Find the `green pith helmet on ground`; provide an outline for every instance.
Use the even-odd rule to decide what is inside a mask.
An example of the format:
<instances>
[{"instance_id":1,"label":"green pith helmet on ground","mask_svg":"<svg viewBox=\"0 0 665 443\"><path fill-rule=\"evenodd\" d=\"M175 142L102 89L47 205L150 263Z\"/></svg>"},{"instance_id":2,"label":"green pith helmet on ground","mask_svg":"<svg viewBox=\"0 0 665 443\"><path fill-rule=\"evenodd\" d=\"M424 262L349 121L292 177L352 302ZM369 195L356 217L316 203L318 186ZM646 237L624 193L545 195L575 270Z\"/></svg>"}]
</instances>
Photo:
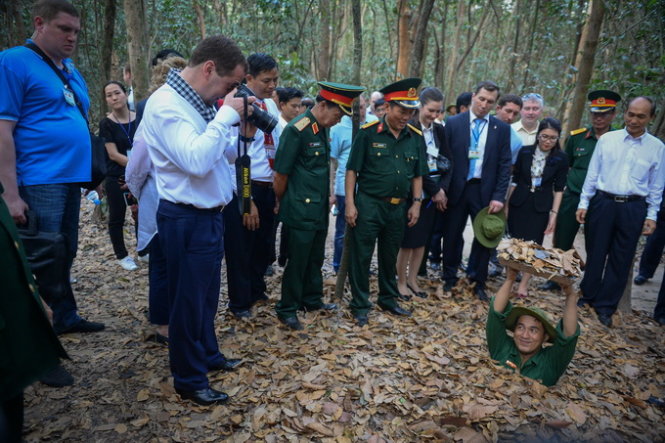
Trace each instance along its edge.
<instances>
[{"instance_id":1,"label":"green pith helmet on ground","mask_svg":"<svg viewBox=\"0 0 665 443\"><path fill-rule=\"evenodd\" d=\"M532 316L541 322L548 336L548 342L553 342L556 335L556 329L551 323L547 314L539 308L534 307L532 308L517 306L512 309L506 319L506 327L512 331L514 331L518 320L521 316L526 315Z\"/></svg>"},{"instance_id":2,"label":"green pith helmet on ground","mask_svg":"<svg viewBox=\"0 0 665 443\"><path fill-rule=\"evenodd\" d=\"M366 88L358 86L324 81L318 82L318 84L321 89L318 94L328 101L337 104L346 115L352 115L352 108L351 108L353 100L363 92Z\"/></svg>"},{"instance_id":3,"label":"green pith helmet on ground","mask_svg":"<svg viewBox=\"0 0 665 443\"><path fill-rule=\"evenodd\" d=\"M479 211L473 221L473 229L476 240L482 245L488 248L494 248L499 244L505 231L506 223L505 211L499 211L498 213L488 214L489 206Z\"/></svg>"},{"instance_id":4,"label":"green pith helmet on ground","mask_svg":"<svg viewBox=\"0 0 665 443\"><path fill-rule=\"evenodd\" d=\"M407 78L393 83L382 88L380 92L384 94L384 99L386 103L395 103L405 108L412 109L417 109L420 105L417 90L422 81L420 78Z\"/></svg>"}]
</instances>

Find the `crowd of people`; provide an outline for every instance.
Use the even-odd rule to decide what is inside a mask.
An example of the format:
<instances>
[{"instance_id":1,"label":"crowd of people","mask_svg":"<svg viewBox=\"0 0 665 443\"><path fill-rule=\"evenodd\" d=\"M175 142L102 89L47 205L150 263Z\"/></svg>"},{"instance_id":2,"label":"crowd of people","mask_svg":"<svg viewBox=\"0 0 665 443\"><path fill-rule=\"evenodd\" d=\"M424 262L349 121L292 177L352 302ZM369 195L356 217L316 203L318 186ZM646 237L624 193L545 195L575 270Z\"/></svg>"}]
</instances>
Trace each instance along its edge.
<instances>
[{"instance_id":1,"label":"crowd of people","mask_svg":"<svg viewBox=\"0 0 665 443\"><path fill-rule=\"evenodd\" d=\"M609 327L627 281L640 234L653 235L635 284L651 279L665 243L660 210L665 179L665 145L646 130L656 108L649 96L628 99L622 129L611 128L621 96L604 89L588 93L591 126L571 131L564 144L560 121L544 115L544 101L540 93L502 94L497 82L483 81L458 97L455 107L446 107L443 93L435 87L422 87L420 78L408 78L389 84L365 98L363 86L323 81L310 106L301 90L279 86L279 63L269 54L255 53L246 58L232 39L217 35L200 41L187 60L174 50L163 50L154 58L150 97L135 104L130 86L113 80L102 87L109 112L98 125L109 159L103 187L109 203L108 231L119 266L131 272L138 267L125 245L123 231L128 206L134 208L138 255L149 262L149 319L155 326L154 340L167 345L175 390L181 397L203 405L227 402L228 395L209 386L209 371L232 371L242 362L221 353L214 330L219 301L223 258L226 264L229 311L238 318L251 318L254 304L267 300L265 276L276 259L284 268L275 316L289 329L303 330L298 312L339 310L338 305L324 301L322 272L331 208L335 218L333 269L338 272L346 246L352 299L348 307L355 323L362 328L370 321L370 265L377 246L379 309L402 318L412 315L402 302L428 295L416 278L430 262L447 293L459 284L462 267L478 301L489 302L487 342L492 358L548 385L554 384L572 359L579 331L576 307L590 304L601 323ZM66 0L40 0L33 11L35 32L26 45L0 52L0 89L10 92L0 100L0 209L3 281L11 277L11 297L2 297L2 317L33 325L35 333L24 337L50 350L36 358L21 351L34 344L1 342L14 361L13 375L0 391L3 418L20 416L22 387L37 379L56 387L74 382L57 358L66 356L55 334L101 331L105 325L79 317L69 274L77 249L81 184L91 181L91 141L87 116L90 101L84 79L71 61L80 27L79 12ZM511 268L495 297L490 298L486 285L491 267L496 274L496 248L504 234L542 244L545 235L554 234L554 246L569 250L581 223L585 225L587 264L578 301L578 292L568 285L563 319L556 328L541 310L511 305L509 300L519 276ZM60 233L65 252L58 292L34 282L16 229L33 219L39 231ZM474 234L469 260L463 267L464 230L471 220ZM665 290L661 289L654 318L665 324ZM523 272L514 297L527 298L530 278ZM360 114L353 116L353 100L359 100ZM16 438L16 425L1 430ZM353 137L353 117L362 125ZM280 251L275 250L280 222ZM52 312L52 329L45 319Z\"/></svg>"}]
</instances>

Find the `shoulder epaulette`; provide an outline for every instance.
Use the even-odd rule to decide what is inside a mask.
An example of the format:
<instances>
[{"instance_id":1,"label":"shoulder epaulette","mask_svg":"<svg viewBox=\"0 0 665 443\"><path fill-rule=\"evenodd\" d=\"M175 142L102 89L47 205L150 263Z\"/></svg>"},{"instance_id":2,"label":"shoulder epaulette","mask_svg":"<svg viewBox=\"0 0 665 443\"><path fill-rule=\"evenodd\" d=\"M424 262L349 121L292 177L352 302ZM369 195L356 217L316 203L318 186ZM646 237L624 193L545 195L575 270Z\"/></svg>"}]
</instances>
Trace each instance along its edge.
<instances>
[{"instance_id":1,"label":"shoulder epaulette","mask_svg":"<svg viewBox=\"0 0 665 443\"><path fill-rule=\"evenodd\" d=\"M422 136L422 131L412 125L407 123L407 125L412 131L421 136Z\"/></svg>"},{"instance_id":2,"label":"shoulder epaulette","mask_svg":"<svg viewBox=\"0 0 665 443\"><path fill-rule=\"evenodd\" d=\"M380 120L375 120L373 121L365 124L360 128L364 129L372 126L378 123L379 123Z\"/></svg>"},{"instance_id":3,"label":"shoulder epaulette","mask_svg":"<svg viewBox=\"0 0 665 443\"><path fill-rule=\"evenodd\" d=\"M294 127L300 131L304 130L309 124L311 120L310 119L310 118L305 116L305 117L294 123Z\"/></svg>"},{"instance_id":4,"label":"shoulder epaulette","mask_svg":"<svg viewBox=\"0 0 665 443\"><path fill-rule=\"evenodd\" d=\"M583 127L572 131L570 133L571 136L577 135L586 131L587 131L587 128Z\"/></svg>"}]
</instances>

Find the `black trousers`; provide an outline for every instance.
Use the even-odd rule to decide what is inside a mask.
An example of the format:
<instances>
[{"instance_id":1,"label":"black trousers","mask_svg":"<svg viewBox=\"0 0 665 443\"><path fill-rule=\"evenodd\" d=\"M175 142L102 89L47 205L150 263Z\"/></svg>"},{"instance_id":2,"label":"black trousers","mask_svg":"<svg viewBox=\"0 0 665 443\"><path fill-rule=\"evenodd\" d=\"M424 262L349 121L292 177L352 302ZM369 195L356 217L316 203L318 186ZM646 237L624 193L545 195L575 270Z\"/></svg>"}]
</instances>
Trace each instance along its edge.
<instances>
[{"instance_id":1,"label":"black trousers","mask_svg":"<svg viewBox=\"0 0 665 443\"><path fill-rule=\"evenodd\" d=\"M0 401L0 441L10 443L18 443L22 441L21 437L24 418L23 392L13 397Z\"/></svg>"},{"instance_id":2,"label":"black trousers","mask_svg":"<svg viewBox=\"0 0 665 443\"><path fill-rule=\"evenodd\" d=\"M229 302L229 309L233 312L237 312L250 309L255 302L264 297L266 288L264 277L267 266L273 261L271 251L274 251L274 240L273 236L275 197L272 187L252 185L252 196L259 213L259 228L252 232L243 226L237 198L236 196L223 212L225 227L225 252L227 271Z\"/></svg>"},{"instance_id":3,"label":"black trousers","mask_svg":"<svg viewBox=\"0 0 665 443\"><path fill-rule=\"evenodd\" d=\"M665 210L661 208L658 214L657 222L655 231L647 239L639 264L639 274L647 278L652 278L660 262L665 246Z\"/></svg>"},{"instance_id":4,"label":"black trousers","mask_svg":"<svg viewBox=\"0 0 665 443\"><path fill-rule=\"evenodd\" d=\"M647 202L643 199L624 202L616 202L611 198L597 193L590 201L585 223L585 245L587 253L587 262L583 279L580 285L582 293L581 301L590 304L598 314L611 315L615 312L626 285L638 241L642 231L647 209Z\"/></svg>"},{"instance_id":5,"label":"black trousers","mask_svg":"<svg viewBox=\"0 0 665 443\"><path fill-rule=\"evenodd\" d=\"M123 193L127 191L122 191L118 182L118 177L109 177L105 178L105 187L109 209L109 217L108 224L109 234L116 258L121 259L125 258L128 254L124 241L123 229L124 225L127 206L125 202Z\"/></svg>"},{"instance_id":6,"label":"black trousers","mask_svg":"<svg viewBox=\"0 0 665 443\"><path fill-rule=\"evenodd\" d=\"M444 215L444 238L445 246L443 250L443 273L442 277L446 282L454 284L457 280L457 271L462 259L463 234L469 215L473 219L484 206L481 201L480 192L480 183L467 183L460 199L456 205L448 208ZM474 239L467 269L467 277L476 283L476 287L484 289L488 271L488 266L491 250L483 246Z\"/></svg>"}]
</instances>

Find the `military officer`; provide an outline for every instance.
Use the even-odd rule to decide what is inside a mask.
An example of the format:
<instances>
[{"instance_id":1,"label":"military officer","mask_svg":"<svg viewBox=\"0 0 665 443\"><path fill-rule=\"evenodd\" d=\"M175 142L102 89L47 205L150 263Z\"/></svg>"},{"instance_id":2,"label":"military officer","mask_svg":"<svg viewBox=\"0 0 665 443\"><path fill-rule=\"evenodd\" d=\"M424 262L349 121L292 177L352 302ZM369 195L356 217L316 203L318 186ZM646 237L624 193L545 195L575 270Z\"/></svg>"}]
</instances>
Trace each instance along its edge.
<instances>
[{"instance_id":1,"label":"military officer","mask_svg":"<svg viewBox=\"0 0 665 443\"><path fill-rule=\"evenodd\" d=\"M622 98L617 93L607 90L598 90L588 93L591 126L577 129L571 132L565 146L565 151L568 157L570 169L568 173L566 187L557 219L554 241L554 247L566 250L571 249L580 225L577 221L575 215L578 205L582 188L596 143L601 136L612 129L611 124L614 118L617 104ZM560 289L556 283L549 281L541 288L549 290Z\"/></svg>"},{"instance_id":2,"label":"military officer","mask_svg":"<svg viewBox=\"0 0 665 443\"><path fill-rule=\"evenodd\" d=\"M279 218L289 233L287 264L283 273L281 298L276 307L278 319L293 330L304 329L297 317L297 309L310 311L323 309L329 310L338 308L333 304L326 304L322 302L323 290L321 271L324 259L324 251L328 225L329 175L330 152L328 129L339 122L344 114L350 115L352 100L364 91L362 87L330 82L319 82L320 90L314 107L292 120L284 129L281 135L275 161L274 191L279 202Z\"/></svg>"},{"instance_id":3,"label":"military officer","mask_svg":"<svg viewBox=\"0 0 665 443\"><path fill-rule=\"evenodd\" d=\"M381 91L387 104L386 113L381 119L364 125L354 142L347 165L345 189L346 195L345 217L350 229L351 258L350 263L350 280L352 291L351 311L359 327L368 323L369 299L369 269L375 243L378 239L379 286L378 305L383 309L396 315L409 316L410 312L400 307L397 301L399 294L396 283L395 271L397 255L404 230L404 219L408 216L408 225L413 226L418 220L422 198L422 176L428 173L426 162L420 155L423 138L421 131L407 123L411 119L419 105L417 89L421 82L419 78L408 78L384 87ZM407 212L407 200L410 196L412 202Z\"/></svg>"}]
</instances>

